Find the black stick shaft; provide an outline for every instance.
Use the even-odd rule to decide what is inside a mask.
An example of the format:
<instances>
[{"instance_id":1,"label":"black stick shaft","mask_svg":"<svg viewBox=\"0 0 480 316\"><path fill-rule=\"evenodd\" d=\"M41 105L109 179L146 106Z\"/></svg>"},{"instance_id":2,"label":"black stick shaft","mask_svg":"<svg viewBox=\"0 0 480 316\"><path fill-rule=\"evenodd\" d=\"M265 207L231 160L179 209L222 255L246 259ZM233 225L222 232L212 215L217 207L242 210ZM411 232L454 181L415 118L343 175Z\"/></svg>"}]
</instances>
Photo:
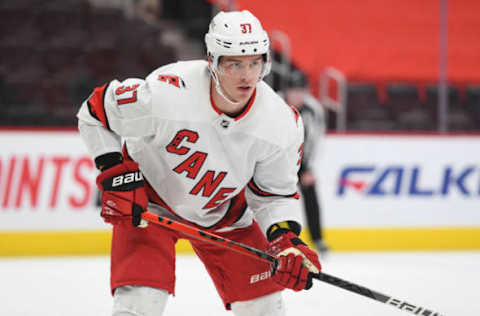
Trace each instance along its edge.
<instances>
[{"instance_id":1,"label":"black stick shaft","mask_svg":"<svg viewBox=\"0 0 480 316\"><path fill-rule=\"evenodd\" d=\"M228 239L174 220L160 216L150 212L142 212L142 218L170 229L181 232L194 238L220 246L243 254L272 265L276 268L277 260L274 256L260 250ZM317 274L313 274L313 278L329 284L372 299L411 313L420 316L443 316L440 314L419 306L411 304L406 302L372 290L365 287L322 272Z\"/></svg>"},{"instance_id":2,"label":"black stick shaft","mask_svg":"<svg viewBox=\"0 0 480 316\"><path fill-rule=\"evenodd\" d=\"M374 291L365 287L342 279L322 272L318 274L314 274L314 278L332 285L346 290L392 306L404 311L409 312L416 315L424 316L442 316L441 314L417 305L412 304L405 301L394 298L376 291Z\"/></svg>"}]
</instances>

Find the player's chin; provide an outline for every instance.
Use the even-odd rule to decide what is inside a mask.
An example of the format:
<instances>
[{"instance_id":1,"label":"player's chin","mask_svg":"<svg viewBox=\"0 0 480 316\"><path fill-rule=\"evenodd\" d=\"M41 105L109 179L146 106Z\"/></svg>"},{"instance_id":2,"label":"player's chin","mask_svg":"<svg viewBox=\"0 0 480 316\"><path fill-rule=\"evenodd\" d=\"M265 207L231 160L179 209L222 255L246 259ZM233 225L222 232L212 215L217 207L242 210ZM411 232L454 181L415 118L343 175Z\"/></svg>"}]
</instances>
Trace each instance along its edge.
<instances>
[{"instance_id":1,"label":"player's chin","mask_svg":"<svg viewBox=\"0 0 480 316\"><path fill-rule=\"evenodd\" d=\"M251 95L247 94L243 95L237 95L235 99L235 101L240 103L244 103L246 104L249 100Z\"/></svg>"}]
</instances>

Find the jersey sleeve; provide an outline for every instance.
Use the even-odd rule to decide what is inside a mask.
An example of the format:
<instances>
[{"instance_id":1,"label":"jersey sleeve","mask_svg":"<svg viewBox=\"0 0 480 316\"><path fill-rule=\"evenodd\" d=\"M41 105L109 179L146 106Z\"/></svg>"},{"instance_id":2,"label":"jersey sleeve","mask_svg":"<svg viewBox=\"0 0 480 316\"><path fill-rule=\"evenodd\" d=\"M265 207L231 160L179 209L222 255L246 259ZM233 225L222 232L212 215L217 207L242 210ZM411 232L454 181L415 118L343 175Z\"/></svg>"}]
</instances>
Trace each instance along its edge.
<instances>
[{"instance_id":1,"label":"jersey sleeve","mask_svg":"<svg viewBox=\"0 0 480 316\"><path fill-rule=\"evenodd\" d=\"M303 144L303 124L300 118L295 130L288 145L283 148L278 148L274 151L266 158L256 164L254 175L247 186L246 195L247 203L252 209L255 215L255 218L264 233L273 224L284 221L294 221L301 224L301 207L297 190L297 185L298 179L297 174L300 166Z\"/></svg>"},{"instance_id":2,"label":"jersey sleeve","mask_svg":"<svg viewBox=\"0 0 480 316\"><path fill-rule=\"evenodd\" d=\"M77 115L79 122L79 129L82 137L86 143L91 155L95 157L108 152L115 151L120 151L120 143L121 137L140 137L154 134L151 99L151 92L148 84L145 80L139 79L128 79L122 82L114 80L107 84L96 88L89 97L82 105Z\"/></svg>"}]
</instances>

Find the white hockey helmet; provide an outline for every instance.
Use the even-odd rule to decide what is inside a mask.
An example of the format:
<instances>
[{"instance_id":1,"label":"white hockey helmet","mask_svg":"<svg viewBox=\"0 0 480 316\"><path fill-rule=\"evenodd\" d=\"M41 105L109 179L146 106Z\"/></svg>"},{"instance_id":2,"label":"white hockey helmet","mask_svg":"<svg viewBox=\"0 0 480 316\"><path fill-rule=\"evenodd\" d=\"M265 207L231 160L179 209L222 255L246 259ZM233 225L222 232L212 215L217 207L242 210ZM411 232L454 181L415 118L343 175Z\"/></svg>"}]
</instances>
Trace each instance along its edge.
<instances>
[{"instance_id":1,"label":"white hockey helmet","mask_svg":"<svg viewBox=\"0 0 480 316\"><path fill-rule=\"evenodd\" d=\"M263 28L259 20L251 13L247 10L242 11L220 12L211 20L208 33L204 36L208 55L211 59L214 73L218 68L219 60L221 56L263 55L264 65L263 70L259 79L260 80L270 72L271 66L270 53L269 49L270 43L267 32ZM211 74L215 77L215 73Z\"/></svg>"}]
</instances>

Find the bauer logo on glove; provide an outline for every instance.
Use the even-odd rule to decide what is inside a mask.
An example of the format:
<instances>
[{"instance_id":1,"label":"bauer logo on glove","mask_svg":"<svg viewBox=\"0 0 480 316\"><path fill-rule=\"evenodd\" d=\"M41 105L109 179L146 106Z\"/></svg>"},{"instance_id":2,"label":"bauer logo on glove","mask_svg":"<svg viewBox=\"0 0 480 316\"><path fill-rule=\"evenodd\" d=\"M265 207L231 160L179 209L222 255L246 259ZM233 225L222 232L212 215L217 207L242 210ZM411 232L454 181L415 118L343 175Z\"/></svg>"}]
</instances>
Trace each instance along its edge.
<instances>
[{"instance_id":1,"label":"bauer logo on glove","mask_svg":"<svg viewBox=\"0 0 480 316\"><path fill-rule=\"evenodd\" d=\"M112 179L112 187L116 187L120 186L124 184L128 184L134 182L142 182L143 178L142 174L138 171L139 172L126 173L128 174L118 176Z\"/></svg>"},{"instance_id":2,"label":"bauer logo on glove","mask_svg":"<svg viewBox=\"0 0 480 316\"><path fill-rule=\"evenodd\" d=\"M141 218L141 213L147 210L148 202L148 198L145 189L145 184L141 173L136 162L128 161L112 167L102 172L97 178L97 185L102 193L101 207L102 207L101 215L107 223L115 224L120 223L123 219L131 217L131 221L134 226L142 227L146 227L147 222Z\"/></svg>"}]
</instances>

